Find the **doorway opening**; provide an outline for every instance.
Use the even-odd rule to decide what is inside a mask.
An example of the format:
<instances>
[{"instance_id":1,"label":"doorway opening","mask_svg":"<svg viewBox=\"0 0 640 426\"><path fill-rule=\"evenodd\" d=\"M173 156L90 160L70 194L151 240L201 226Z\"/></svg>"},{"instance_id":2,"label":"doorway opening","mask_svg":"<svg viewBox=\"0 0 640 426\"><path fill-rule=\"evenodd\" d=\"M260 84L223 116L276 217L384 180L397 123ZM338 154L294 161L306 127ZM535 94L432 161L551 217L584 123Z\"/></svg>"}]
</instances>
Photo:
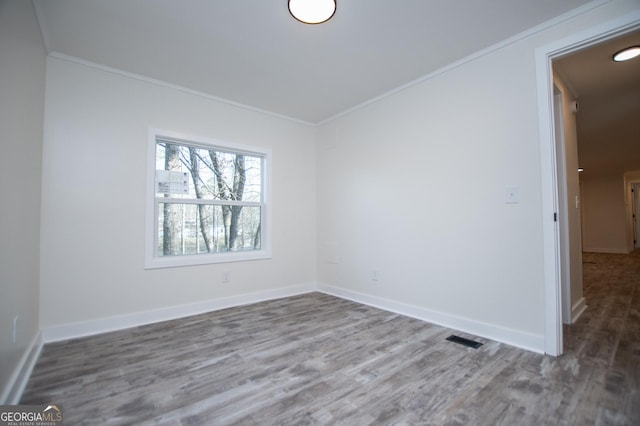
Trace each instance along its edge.
<instances>
[{"instance_id":1,"label":"doorway opening","mask_svg":"<svg viewBox=\"0 0 640 426\"><path fill-rule=\"evenodd\" d=\"M561 181L558 171L560 153L557 146L554 106L555 99L552 61L568 55L573 54L640 28L639 13L631 13L598 27L540 48L536 50L536 61L538 84L540 142L542 185L543 228L545 292L545 353L556 356L563 353L563 342L562 327L565 308L562 301L567 297L563 295L562 278L563 271L569 269L569 262L562 256L563 244L568 244L563 226L568 226L558 222L561 195L566 189ZM576 199L576 205L580 200Z\"/></svg>"}]
</instances>

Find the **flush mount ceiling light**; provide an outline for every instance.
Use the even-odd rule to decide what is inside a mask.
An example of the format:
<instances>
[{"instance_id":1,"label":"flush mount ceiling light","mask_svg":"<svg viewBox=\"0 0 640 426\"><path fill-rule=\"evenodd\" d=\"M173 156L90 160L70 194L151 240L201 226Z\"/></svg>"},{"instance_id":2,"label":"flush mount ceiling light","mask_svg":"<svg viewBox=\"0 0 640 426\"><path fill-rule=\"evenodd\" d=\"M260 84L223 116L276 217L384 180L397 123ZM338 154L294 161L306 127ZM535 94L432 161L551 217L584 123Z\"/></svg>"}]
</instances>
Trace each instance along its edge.
<instances>
[{"instance_id":1,"label":"flush mount ceiling light","mask_svg":"<svg viewBox=\"0 0 640 426\"><path fill-rule=\"evenodd\" d=\"M640 46L633 46L624 49L618 52L613 55L613 60L616 62L620 62L629 60L634 58L640 55Z\"/></svg>"},{"instance_id":2,"label":"flush mount ceiling light","mask_svg":"<svg viewBox=\"0 0 640 426\"><path fill-rule=\"evenodd\" d=\"M332 18L336 10L336 0L288 0L288 7L291 14L294 18L303 23L310 24L319 24L327 21Z\"/></svg>"}]
</instances>

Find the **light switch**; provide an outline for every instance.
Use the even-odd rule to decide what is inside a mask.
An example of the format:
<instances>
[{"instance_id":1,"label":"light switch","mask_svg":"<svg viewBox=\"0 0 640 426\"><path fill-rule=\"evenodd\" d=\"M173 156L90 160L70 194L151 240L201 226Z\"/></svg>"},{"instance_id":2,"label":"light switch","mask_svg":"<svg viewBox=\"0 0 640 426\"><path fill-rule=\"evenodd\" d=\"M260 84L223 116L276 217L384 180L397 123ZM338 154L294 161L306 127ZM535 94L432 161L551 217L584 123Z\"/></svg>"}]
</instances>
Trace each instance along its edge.
<instances>
[{"instance_id":1,"label":"light switch","mask_svg":"<svg viewBox=\"0 0 640 426\"><path fill-rule=\"evenodd\" d=\"M519 203L519 188L516 186L512 186L510 187L506 187L505 190L505 203L512 204Z\"/></svg>"}]
</instances>

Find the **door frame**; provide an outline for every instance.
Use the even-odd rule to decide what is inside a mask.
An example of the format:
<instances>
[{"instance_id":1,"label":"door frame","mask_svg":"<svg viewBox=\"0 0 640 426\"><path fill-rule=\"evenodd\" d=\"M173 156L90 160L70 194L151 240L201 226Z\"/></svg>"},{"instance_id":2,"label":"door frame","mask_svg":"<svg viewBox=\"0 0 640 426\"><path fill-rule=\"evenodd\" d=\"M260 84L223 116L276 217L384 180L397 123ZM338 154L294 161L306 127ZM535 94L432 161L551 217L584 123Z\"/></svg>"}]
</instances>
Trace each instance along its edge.
<instances>
[{"instance_id":1,"label":"door frame","mask_svg":"<svg viewBox=\"0 0 640 426\"><path fill-rule=\"evenodd\" d=\"M632 214L633 242L633 251L640 247L640 227L638 224L638 217L640 214L640 182L633 182L632 185L632 190L633 194L632 199Z\"/></svg>"},{"instance_id":2,"label":"door frame","mask_svg":"<svg viewBox=\"0 0 640 426\"><path fill-rule=\"evenodd\" d=\"M564 119L563 104L564 89L554 83L553 88L554 92L553 97L554 130L557 165L556 171L558 198L557 210L558 216L559 250L560 262L561 266L559 273L561 292L562 318L563 323L571 323L572 314L571 297L571 250L577 249L571 246L569 217L566 160L566 153Z\"/></svg>"},{"instance_id":3,"label":"door frame","mask_svg":"<svg viewBox=\"0 0 640 426\"><path fill-rule=\"evenodd\" d=\"M562 264L560 253L560 234L557 220L559 200L558 195L558 187L556 145L553 104L554 100L552 60L583 49L640 28L640 11L624 15L615 19L538 48L535 52L540 148L543 243L545 325L544 326L544 349L546 354L559 357L563 352L562 319L562 302L561 271L569 266Z\"/></svg>"},{"instance_id":4,"label":"door frame","mask_svg":"<svg viewBox=\"0 0 640 426\"><path fill-rule=\"evenodd\" d=\"M624 180L625 207L627 242L627 250L630 252L640 248L640 221L638 217L640 214L640 170L630 171L625 173ZM637 208L635 222L633 217L636 206Z\"/></svg>"}]
</instances>

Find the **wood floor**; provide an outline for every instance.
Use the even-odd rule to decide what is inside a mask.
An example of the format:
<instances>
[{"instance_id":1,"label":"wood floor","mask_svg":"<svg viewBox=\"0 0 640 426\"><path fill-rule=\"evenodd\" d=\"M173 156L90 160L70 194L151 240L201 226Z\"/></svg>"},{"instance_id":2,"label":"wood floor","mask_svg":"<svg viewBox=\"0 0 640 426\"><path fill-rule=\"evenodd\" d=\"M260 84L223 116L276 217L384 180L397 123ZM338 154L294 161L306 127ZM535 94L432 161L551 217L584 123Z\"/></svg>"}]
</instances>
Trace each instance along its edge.
<instances>
[{"instance_id":1,"label":"wood floor","mask_svg":"<svg viewBox=\"0 0 640 426\"><path fill-rule=\"evenodd\" d=\"M565 328L566 353L557 359L460 333L485 344L476 350L444 340L454 331L319 293L315 293L214 312L208 314L69 341L45 345L22 399L23 404L52 402L63 405L65 424L268 425L330 424L353 425L496 425L588 425L593 424L640 425L640 255L585 255L585 291L589 308L577 324Z\"/></svg>"}]
</instances>

